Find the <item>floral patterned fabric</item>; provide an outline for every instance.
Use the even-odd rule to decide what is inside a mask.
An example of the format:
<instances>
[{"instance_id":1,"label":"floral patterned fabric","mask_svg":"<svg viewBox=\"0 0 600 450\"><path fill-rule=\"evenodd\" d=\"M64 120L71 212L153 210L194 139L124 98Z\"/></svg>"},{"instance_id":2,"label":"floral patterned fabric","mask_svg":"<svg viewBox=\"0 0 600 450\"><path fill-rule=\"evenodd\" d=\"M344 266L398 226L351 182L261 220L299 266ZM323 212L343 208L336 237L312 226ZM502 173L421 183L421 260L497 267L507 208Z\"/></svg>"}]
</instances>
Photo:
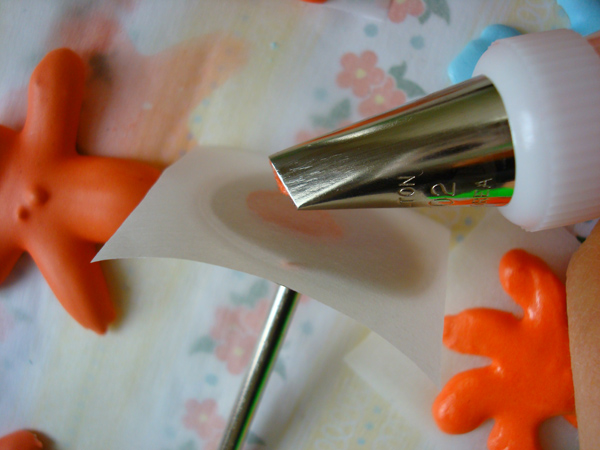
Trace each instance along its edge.
<instances>
[{"instance_id":1,"label":"floral patterned fabric","mask_svg":"<svg viewBox=\"0 0 600 450\"><path fill-rule=\"evenodd\" d=\"M48 50L61 46L73 47L89 64L88 96L78 143L83 153L130 157L165 166L197 144L237 146L266 155L397 106L449 85L445 68L466 43L490 23L510 23L527 32L547 29L568 23L553 0L480 2L476 0L339 0L320 5L288 0L173 1L127 0L37 2L25 9L19 0L7 0L0 5L0 38L5 44L0 54L0 123L19 128L25 109L25 87L32 69ZM99 337L79 328L61 309L30 259L24 257L0 288L0 436L21 428L41 431L55 441L57 450L142 448L166 450L216 449L276 287L272 283L225 269L188 262L147 260L110 262L103 266L121 318L107 336ZM247 441L246 450L279 449L368 448L371 437L381 449L411 440L411 430L401 425L384 398L374 395L344 367L343 356L367 334L365 328L312 300L304 299L299 306ZM437 212L436 219L452 225L458 242L479 219L478 213ZM358 405L367 397L370 408L345 421L338 402L342 397ZM356 397L323 393L328 386L336 392L354 392Z\"/></svg>"}]
</instances>

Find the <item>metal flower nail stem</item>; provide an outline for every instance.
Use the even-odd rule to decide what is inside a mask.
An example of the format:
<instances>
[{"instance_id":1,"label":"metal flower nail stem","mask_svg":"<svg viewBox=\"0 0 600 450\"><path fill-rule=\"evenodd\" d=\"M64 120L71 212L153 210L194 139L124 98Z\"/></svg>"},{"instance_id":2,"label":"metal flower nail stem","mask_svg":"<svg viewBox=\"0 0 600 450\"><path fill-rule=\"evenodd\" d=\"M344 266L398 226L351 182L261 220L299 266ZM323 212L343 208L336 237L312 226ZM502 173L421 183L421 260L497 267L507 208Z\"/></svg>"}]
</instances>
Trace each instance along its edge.
<instances>
[{"instance_id":1,"label":"metal flower nail stem","mask_svg":"<svg viewBox=\"0 0 600 450\"><path fill-rule=\"evenodd\" d=\"M267 383L294 312L300 293L281 285L277 291L261 335L257 343L254 354L232 410L220 445L218 450L240 450L243 446L244 442L255 412Z\"/></svg>"}]
</instances>

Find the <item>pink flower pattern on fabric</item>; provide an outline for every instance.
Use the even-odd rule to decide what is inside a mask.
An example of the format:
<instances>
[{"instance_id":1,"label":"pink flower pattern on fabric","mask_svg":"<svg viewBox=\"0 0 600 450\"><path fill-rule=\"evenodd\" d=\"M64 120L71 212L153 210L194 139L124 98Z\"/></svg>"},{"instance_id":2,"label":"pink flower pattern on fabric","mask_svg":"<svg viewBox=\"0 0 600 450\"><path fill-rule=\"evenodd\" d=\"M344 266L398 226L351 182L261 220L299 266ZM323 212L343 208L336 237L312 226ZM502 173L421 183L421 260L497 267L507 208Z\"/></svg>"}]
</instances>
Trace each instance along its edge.
<instances>
[{"instance_id":1,"label":"pink flower pattern on fabric","mask_svg":"<svg viewBox=\"0 0 600 450\"><path fill-rule=\"evenodd\" d=\"M368 50L360 54L360 56L350 52L343 55L341 59L341 63L343 71L339 73L336 80L338 85L343 88L351 88L354 94L359 97L366 97L369 93L372 87L380 84L385 79L385 72L380 68L376 67L377 61L377 55L372 51Z\"/></svg>"},{"instance_id":2,"label":"pink flower pattern on fabric","mask_svg":"<svg viewBox=\"0 0 600 450\"><path fill-rule=\"evenodd\" d=\"M263 300L258 303L254 309L243 310L240 319L241 325L248 334L258 337L263 327L270 308L270 302L267 300Z\"/></svg>"},{"instance_id":3,"label":"pink flower pattern on fabric","mask_svg":"<svg viewBox=\"0 0 600 450\"><path fill-rule=\"evenodd\" d=\"M210 335L213 339L218 340L227 339L229 335L236 332L241 326L241 321L240 317L241 313L241 309L232 309L225 307L220 307L216 309L215 317L215 321L210 331Z\"/></svg>"},{"instance_id":4,"label":"pink flower pattern on fabric","mask_svg":"<svg viewBox=\"0 0 600 450\"><path fill-rule=\"evenodd\" d=\"M219 341L215 350L215 355L218 359L227 363L227 370L234 375L242 374L252 356L254 348L267 316L270 304L268 300L261 300L253 310L242 306L236 309L218 308L216 315L216 322L211 331L211 337Z\"/></svg>"},{"instance_id":5,"label":"pink flower pattern on fabric","mask_svg":"<svg viewBox=\"0 0 600 450\"><path fill-rule=\"evenodd\" d=\"M205 442L205 446L204 444L203 450L217 450L219 447L222 436L220 434Z\"/></svg>"},{"instance_id":6,"label":"pink flower pattern on fabric","mask_svg":"<svg viewBox=\"0 0 600 450\"><path fill-rule=\"evenodd\" d=\"M216 401L213 399L207 399L201 402L201 403L194 399L190 399L185 403L186 413L182 421L184 427L195 432L200 438L208 440L217 440L217 444L226 424L225 419L218 414Z\"/></svg>"},{"instance_id":7,"label":"pink flower pattern on fabric","mask_svg":"<svg viewBox=\"0 0 600 450\"><path fill-rule=\"evenodd\" d=\"M401 23L410 15L417 17L421 16L425 11L425 6L422 0L392 0L391 4L388 11L388 17L392 22L397 23Z\"/></svg>"},{"instance_id":8,"label":"pink flower pattern on fabric","mask_svg":"<svg viewBox=\"0 0 600 450\"><path fill-rule=\"evenodd\" d=\"M358 108L359 113L364 117L369 117L384 113L401 105L406 102L407 98L404 92L396 88L394 80L392 78L388 77L383 85L374 89L369 97L361 102Z\"/></svg>"},{"instance_id":9,"label":"pink flower pattern on fabric","mask_svg":"<svg viewBox=\"0 0 600 450\"><path fill-rule=\"evenodd\" d=\"M254 336L247 335L242 332L237 332L234 334L230 334L226 340L219 344L215 351L215 354L218 359L227 363L227 368L228 372L234 375L238 375L242 373L249 362L252 355L253 351L258 335Z\"/></svg>"}]
</instances>

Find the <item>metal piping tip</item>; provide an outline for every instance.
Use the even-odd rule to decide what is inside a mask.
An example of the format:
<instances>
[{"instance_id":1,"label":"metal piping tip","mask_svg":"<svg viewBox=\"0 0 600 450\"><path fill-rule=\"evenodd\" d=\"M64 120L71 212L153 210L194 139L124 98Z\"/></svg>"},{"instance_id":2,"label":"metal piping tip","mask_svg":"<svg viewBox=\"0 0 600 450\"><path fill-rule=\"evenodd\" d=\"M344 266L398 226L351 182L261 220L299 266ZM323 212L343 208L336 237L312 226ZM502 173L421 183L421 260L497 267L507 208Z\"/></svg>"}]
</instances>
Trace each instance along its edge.
<instances>
[{"instance_id":1,"label":"metal piping tip","mask_svg":"<svg viewBox=\"0 0 600 450\"><path fill-rule=\"evenodd\" d=\"M512 141L506 112L501 99L491 82L486 77L478 77L430 95L392 111L272 155L270 159L282 192L287 192L298 209L401 207L456 205L489 205L500 206L509 202L513 192L515 169Z\"/></svg>"}]
</instances>

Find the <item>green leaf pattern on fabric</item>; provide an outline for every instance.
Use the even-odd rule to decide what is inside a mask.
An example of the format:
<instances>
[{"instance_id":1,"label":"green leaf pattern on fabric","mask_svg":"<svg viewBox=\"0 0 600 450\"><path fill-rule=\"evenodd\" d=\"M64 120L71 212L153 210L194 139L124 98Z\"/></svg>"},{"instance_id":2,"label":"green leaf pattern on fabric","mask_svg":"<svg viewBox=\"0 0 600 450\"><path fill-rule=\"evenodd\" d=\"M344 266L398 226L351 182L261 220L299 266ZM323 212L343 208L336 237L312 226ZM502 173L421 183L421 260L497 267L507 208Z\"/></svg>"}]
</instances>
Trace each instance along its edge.
<instances>
[{"instance_id":1,"label":"green leaf pattern on fabric","mask_svg":"<svg viewBox=\"0 0 600 450\"><path fill-rule=\"evenodd\" d=\"M206 335L201 337L194 341L190 349L190 354L200 353L209 353L213 352L216 346L216 342L208 335Z\"/></svg>"},{"instance_id":2,"label":"green leaf pattern on fabric","mask_svg":"<svg viewBox=\"0 0 600 450\"><path fill-rule=\"evenodd\" d=\"M415 82L404 78L407 68L407 64L408 63L404 62L398 66L394 66L390 68L388 73L393 77L396 83L397 88L405 92L408 98L410 98L425 95L426 93L422 87Z\"/></svg>"},{"instance_id":3,"label":"green leaf pattern on fabric","mask_svg":"<svg viewBox=\"0 0 600 450\"><path fill-rule=\"evenodd\" d=\"M450 24L450 9L447 0L424 0L427 9L425 13L419 17L419 22L422 24L426 22L431 16L431 15L435 15L441 18L449 24Z\"/></svg>"},{"instance_id":4,"label":"green leaf pattern on fabric","mask_svg":"<svg viewBox=\"0 0 600 450\"><path fill-rule=\"evenodd\" d=\"M266 442L261 438L257 435L251 431L250 431L246 439L246 443L251 445L255 445L266 446Z\"/></svg>"},{"instance_id":5,"label":"green leaf pattern on fabric","mask_svg":"<svg viewBox=\"0 0 600 450\"><path fill-rule=\"evenodd\" d=\"M278 358L274 366L273 371L273 372L278 374L283 380L286 380L287 376L287 371L286 367L284 363L281 359Z\"/></svg>"},{"instance_id":6,"label":"green leaf pattern on fabric","mask_svg":"<svg viewBox=\"0 0 600 450\"><path fill-rule=\"evenodd\" d=\"M238 293L231 293L230 296L231 303L237 306L244 305L253 308L257 304L259 300L264 299L268 295L269 291L269 284L266 280L260 280L255 281L247 292L242 294Z\"/></svg>"},{"instance_id":7,"label":"green leaf pattern on fabric","mask_svg":"<svg viewBox=\"0 0 600 450\"><path fill-rule=\"evenodd\" d=\"M197 447L194 441L192 440L190 440L178 447L178 450L197 450Z\"/></svg>"},{"instance_id":8,"label":"green leaf pattern on fabric","mask_svg":"<svg viewBox=\"0 0 600 450\"><path fill-rule=\"evenodd\" d=\"M316 128L333 129L337 127L341 121L348 119L350 117L351 109L351 104L349 99L344 99L333 106L329 113L325 115L315 115L311 117L313 126Z\"/></svg>"}]
</instances>

